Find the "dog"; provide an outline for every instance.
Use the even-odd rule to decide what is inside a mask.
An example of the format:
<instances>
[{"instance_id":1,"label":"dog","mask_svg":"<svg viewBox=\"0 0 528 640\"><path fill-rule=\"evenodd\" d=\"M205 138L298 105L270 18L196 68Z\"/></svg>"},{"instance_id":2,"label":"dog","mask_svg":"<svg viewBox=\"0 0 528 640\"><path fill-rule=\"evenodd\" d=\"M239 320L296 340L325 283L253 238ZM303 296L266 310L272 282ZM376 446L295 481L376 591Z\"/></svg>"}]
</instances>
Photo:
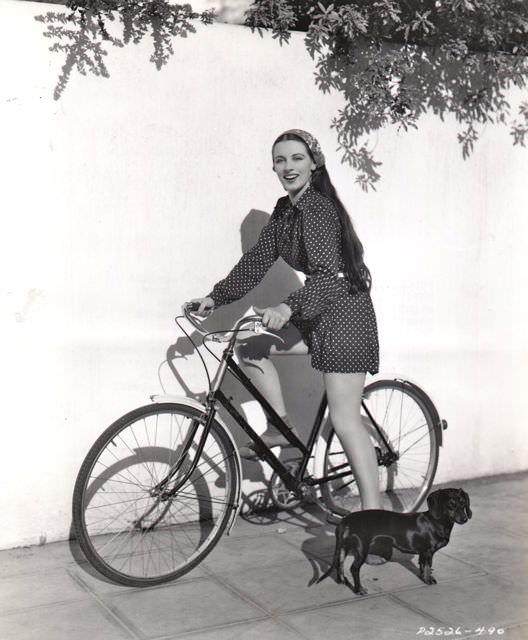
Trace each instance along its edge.
<instances>
[{"instance_id":1,"label":"dog","mask_svg":"<svg viewBox=\"0 0 528 640\"><path fill-rule=\"evenodd\" d=\"M382 510L368 510L351 513L345 516L336 527L336 543L333 561L330 568L317 580L317 584L330 575L335 567L337 574L337 583L344 583L357 594L365 596L368 592L360 583L360 570L369 553L381 556L387 560L391 560L393 547L404 553L419 554L419 576L428 585L437 584L432 574L432 560L434 553L448 544L454 523L465 524L472 516L468 494L461 489L448 488L436 490L427 497L428 511L408 514ZM353 586L345 575L344 568L345 557L351 552L354 556L354 560L350 568L353 579Z\"/></svg>"}]
</instances>

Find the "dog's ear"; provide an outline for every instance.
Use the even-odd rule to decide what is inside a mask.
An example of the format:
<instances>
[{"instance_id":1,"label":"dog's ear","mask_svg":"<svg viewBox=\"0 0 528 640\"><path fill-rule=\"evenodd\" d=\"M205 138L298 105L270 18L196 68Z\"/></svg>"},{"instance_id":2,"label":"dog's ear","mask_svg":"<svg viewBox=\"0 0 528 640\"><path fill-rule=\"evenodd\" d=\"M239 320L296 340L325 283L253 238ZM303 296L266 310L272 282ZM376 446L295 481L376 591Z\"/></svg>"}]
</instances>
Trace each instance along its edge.
<instances>
[{"instance_id":1,"label":"dog's ear","mask_svg":"<svg viewBox=\"0 0 528 640\"><path fill-rule=\"evenodd\" d=\"M463 489L459 489L460 494L461 494L465 501L465 508L468 519L471 519L472 515L472 511L470 507L470 499L468 494Z\"/></svg>"},{"instance_id":2,"label":"dog's ear","mask_svg":"<svg viewBox=\"0 0 528 640\"><path fill-rule=\"evenodd\" d=\"M428 496L427 501L428 507L432 517L436 519L441 519L443 512L443 504L444 500L443 491L441 490L436 490Z\"/></svg>"}]
</instances>

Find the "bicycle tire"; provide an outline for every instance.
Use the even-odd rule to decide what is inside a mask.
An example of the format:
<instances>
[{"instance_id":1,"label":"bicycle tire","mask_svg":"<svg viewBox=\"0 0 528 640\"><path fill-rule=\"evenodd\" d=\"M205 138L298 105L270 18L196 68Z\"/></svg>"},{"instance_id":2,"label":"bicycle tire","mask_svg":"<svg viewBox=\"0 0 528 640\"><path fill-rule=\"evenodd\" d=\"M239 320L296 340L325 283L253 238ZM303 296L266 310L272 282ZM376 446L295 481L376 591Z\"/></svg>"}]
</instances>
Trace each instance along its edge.
<instances>
[{"instance_id":1,"label":"bicycle tire","mask_svg":"<svg viewBox=\"0 0 528 640\"><path fill-rule=\"evenodd\" d=\"M424 500L432 484L437 469L439 454L439 442L437 428L427 395L415 385L409 385L400 380L378 380L365 387L364 399L368 409L395 451L399 454L399 460L387 466L379 465L381 508L406 513L416 511ZM327 507L335 514L342 515L362 508L357 482L352 473L343 478L329 481L321 485L321 495ZM348 462L340 443L331 425L326 440L323 468L325 475L341 471ZM367 415L362 409L362 418L375 447L383 451L385 447Z\"/></svg>"},{"instance_id":2,"label":"bicycle tire","mask_svg":"<svg viewBox=\"0 0 528 640\"><path fill-rule=\"evenodd\" d=\"M95 569L115 583L136 587L153 586L181 577L202 561L218 542L237 507L236 500L240 479L240 470L231 440L223 427L215 420L212 425L196 468L172 499L163 501L151 492L177 460L189 428L202 413L196 408L176 403L159 403L138 408L121 417L106 429L92 446L80 468L74 489L72 507L74 529L80 546L86 558Z\"/></svg>"}]
</instances>

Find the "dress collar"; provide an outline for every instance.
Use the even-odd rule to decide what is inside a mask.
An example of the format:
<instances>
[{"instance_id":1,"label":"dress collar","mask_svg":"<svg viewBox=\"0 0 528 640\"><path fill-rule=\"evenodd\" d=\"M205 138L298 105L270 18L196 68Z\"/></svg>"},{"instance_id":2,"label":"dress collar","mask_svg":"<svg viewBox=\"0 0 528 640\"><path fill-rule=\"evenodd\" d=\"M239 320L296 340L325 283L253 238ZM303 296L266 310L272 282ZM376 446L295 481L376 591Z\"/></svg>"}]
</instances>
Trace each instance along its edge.
<instances>
[{"instance_id":1,"label":"dress collar","mask_svg":"<svg viewBox=\"0 0 528 640\"><path fill-rule=\"evenodd\" d=\"M286 196L286 208L291 210L296 211L302 208L303 204L312 196L314 192L316 192L315 188L310 184L307 187L296 201L293 204L289 197L290 196Z\"/></svg>"}]
</instances>

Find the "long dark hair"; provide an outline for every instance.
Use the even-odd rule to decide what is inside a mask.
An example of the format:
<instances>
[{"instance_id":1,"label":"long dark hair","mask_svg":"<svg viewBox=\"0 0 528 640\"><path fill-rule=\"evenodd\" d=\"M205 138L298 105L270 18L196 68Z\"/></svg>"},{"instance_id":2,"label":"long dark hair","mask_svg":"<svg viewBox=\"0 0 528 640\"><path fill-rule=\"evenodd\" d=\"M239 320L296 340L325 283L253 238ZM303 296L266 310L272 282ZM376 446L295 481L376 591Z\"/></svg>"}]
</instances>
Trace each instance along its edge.
<instances>
[{"instance_id":1,"label":"long dark hair","mask_svg":"<svg viewBox=\"0 0 528 640\"><path fill-rule=\"evenodd\" d=\"M372 280L370 272L363 259L364 253L363 246L354 228L350 218L333 185L325 165L315 168L312 174L311 184L314 188L330 200L334 205L337 212L341 227L342 250L344 263L344 269L353 289L363 291L370 291ZM273 147L279 142L286 140L296 140L302 142L307 149L310 156L314 160L311 150L301 137L291 133L285 133L275 140Z\"/></svg>"}]
</instances>

